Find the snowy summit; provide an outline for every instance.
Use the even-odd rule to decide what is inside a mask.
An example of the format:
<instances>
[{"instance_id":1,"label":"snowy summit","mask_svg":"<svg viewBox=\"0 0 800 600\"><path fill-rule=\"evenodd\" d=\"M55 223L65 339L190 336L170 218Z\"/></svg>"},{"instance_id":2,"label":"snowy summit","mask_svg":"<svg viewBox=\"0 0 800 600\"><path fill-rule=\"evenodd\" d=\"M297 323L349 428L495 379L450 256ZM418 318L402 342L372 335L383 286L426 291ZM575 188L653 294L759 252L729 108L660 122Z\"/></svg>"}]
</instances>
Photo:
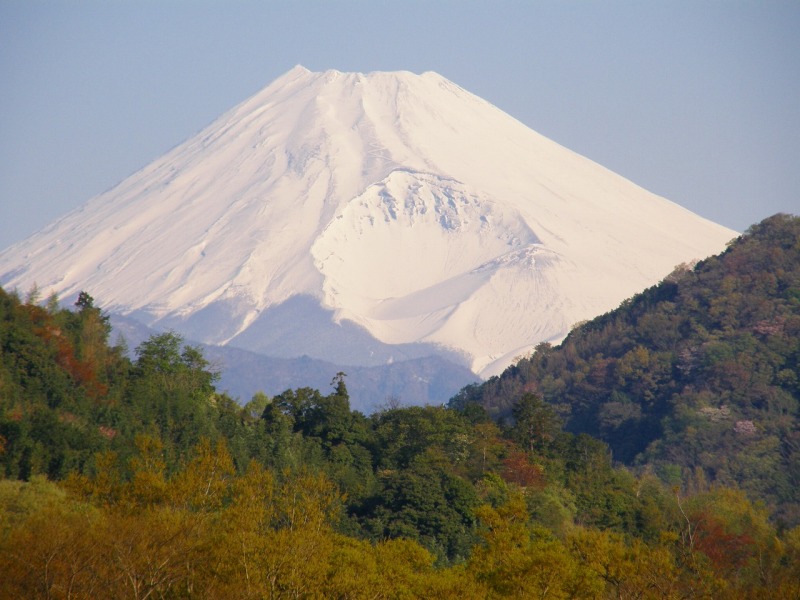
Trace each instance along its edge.
<instances>
[{"instance_id":1,"label":"snowy summit","mask_svg":"<svg viewBox=\"0 0 800 600\"><path fill-rule=\"evenodd\" d=\"M155 328L173 328L198 341L236 346L275 356L306 355L346 364L372 364L436 353L455 358L482 376L493 375L540 342L560 340L574 323L601 314L667 275L678 264L719 252L737 233L701 218L541 136L492 105L433 72L313 73L299 65L156 161L43 230L0 254L0 285L25 291L34 284L67 300L86 289L106 311L128 315Z\"/></svg>"}]
</instances>

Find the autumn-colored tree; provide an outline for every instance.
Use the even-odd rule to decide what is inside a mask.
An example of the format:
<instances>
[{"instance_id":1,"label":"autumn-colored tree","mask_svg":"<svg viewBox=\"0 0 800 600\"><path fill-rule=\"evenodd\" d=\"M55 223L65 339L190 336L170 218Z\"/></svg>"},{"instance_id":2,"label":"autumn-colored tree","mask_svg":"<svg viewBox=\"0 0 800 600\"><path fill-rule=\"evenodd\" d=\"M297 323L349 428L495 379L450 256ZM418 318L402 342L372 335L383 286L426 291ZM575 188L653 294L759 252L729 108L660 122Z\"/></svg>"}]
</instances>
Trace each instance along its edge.
<instances>
[{"instance_id":1,"label":"autumn-colored tree","mask_svg":"<svg viewBox=\"0 0 800 600\"><path fill-rule=\"evenodd\" d=\"M502 474L505 480L518 486L524 490L530 489L532 490L544 488L545 483L544 472L542 467L532 461L528 453L517 451L512 451L502 462Z\"/></svg>"},{"instance_id":2,"label":"autumn-colored tree","mask_svg":"<svg viewBox=\"0 0 800 600\"><path fill-rule=\"evenodd\" d=\"M644 544L638 540L629 545L619 533L578 527L569 534L569 543L572 555L586 568L605 583L605 595L612 598L662 600L682 598L685 590L681 587L681 574L669 549L660 545L653 547Z\"/></svg>"},{"instance_id":3,"label":"autumn-colored tree","mask_svg":"<svg viewBox=\"0 0 800 600\"><path fill-rule=\"evenodd\" d=\"M532 531L528 525L528 517L523 497L519 494L513 494L506 505L496 508L485 506L478 509L477 514L484 529L483 543L475 548L469 564L469 569L476 579L490 589L490 597L503 598L599 598L603 587L600 579L573 558L562 543L543 531Z\"/></svg>"}]
</instances>

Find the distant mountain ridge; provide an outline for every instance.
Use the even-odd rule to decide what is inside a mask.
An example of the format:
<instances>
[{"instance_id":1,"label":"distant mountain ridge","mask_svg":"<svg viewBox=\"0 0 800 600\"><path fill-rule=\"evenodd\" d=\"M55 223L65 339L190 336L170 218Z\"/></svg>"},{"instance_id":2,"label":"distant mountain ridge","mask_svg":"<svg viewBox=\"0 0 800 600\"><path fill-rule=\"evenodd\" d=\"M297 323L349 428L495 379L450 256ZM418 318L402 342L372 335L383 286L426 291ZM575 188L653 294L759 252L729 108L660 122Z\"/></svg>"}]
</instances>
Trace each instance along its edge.
<instances>
[{"instance_id":1,"label":"distant mountain ridge","mask_svg":"<svg viewBox=\"0 0 800 600\"><path fill-rule=\"evenodd\" d=\"M171 328L203 343L233 346L284 358L288 339L295 355L357 366L374 366L436 354L485 376L496 373L543 340L560 340L574 323L614 308L625 298L658 281L677 264L718 252L736 233L701 218L541 136L492 105L437 74L311 72L299 65L151 164L28 239L0 253L0 286L25 290L37 283L45 295L55 291L67 302L86 289L104 310L133 318L155 329ZM281 314L292 316L285 336L269 336Z\"/></svg>"},{"instance_id":2,"label":"distant mountain ridge","mask_svg":"<svg viewBox=\"0 0 800 600\"><path fill-rule=\"evenodd\" d=\"M352 409L368 414L389 404L400 406L421 405L441 405L469 383L478 381L478 377L462 366L437 355L430 356L420 351L419 356L410 355L402 360L371 366L354 366L346 362L346 355L339 364L317 359L305 355L297 356L289 352L284 356L270 356L232 346L199 345L219 378L216 388L244 404L260 391L271 397L292 388L307 387L327 391L336 373L343 372L347 378ZM110 321L113 327L112 342L124 342L132 358L136 357L135 348L158 333L129 317L112 315ZM189 345L198 345L192 339L184 339Z\"/></svg>"}]
</instances>

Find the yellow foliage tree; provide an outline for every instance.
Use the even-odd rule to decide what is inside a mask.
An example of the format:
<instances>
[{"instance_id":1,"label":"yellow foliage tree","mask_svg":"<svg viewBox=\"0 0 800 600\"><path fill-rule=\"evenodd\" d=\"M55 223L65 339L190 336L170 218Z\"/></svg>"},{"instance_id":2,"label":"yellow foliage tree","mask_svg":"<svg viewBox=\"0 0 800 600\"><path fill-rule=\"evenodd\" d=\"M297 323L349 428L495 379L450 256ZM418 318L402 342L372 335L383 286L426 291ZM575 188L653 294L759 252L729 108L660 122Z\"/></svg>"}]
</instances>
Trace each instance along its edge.
<instances>
[{"instance_id":1,"label":"yellow foliage tree","mask_svg":"<svg viewBox=\"0 0 800 600\"><path fill-rule=\"evenodd\" d=\"M478 516L484 527L483 544L475 548L468 567L478 582L485 584L489 588L491 598L546 598L550 599L585 598L599 598L603 587L601 580L577 561L560 541L543 531L532 532L528 525L528 516L523 496L517 493L512 495L507 504L496 508L484 506L478 510Z\"/></svg>"}]
</instances>

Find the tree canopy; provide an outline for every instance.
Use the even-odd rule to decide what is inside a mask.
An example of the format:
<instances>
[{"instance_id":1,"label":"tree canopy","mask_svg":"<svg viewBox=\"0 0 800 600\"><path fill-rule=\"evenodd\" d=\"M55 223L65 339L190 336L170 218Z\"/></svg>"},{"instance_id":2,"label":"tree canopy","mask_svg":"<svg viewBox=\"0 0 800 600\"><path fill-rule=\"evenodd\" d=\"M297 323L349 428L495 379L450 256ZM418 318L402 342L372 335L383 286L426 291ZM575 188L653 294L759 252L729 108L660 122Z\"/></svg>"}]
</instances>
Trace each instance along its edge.
<instances>
[{"instance_id":1,"label":"tree canopy","mask_svg":"<svg viewBox=\"0 0 800 600\"><path fill-rule=\"evenodd\" d=\"M798 526L798 407L800 220L778 216L752 229L721 256L679 271L611 313L577 328L560 348L545 346L497 379L464 389L448 406L389 406L369 416L350 409L345 373L333 374L330 390L293 388L271 398L259 393L243 405L215 389L216 372L200 351L172 331L155 335L128 354L123 346L110 346L108 320L85 292L71 310L61 309L56 297L39 306L37 292L25 298L0 290L0 596L32 598L154 597L245 598L787 598L800 596L800 530Z\"/></svg>"}]
</instances>

